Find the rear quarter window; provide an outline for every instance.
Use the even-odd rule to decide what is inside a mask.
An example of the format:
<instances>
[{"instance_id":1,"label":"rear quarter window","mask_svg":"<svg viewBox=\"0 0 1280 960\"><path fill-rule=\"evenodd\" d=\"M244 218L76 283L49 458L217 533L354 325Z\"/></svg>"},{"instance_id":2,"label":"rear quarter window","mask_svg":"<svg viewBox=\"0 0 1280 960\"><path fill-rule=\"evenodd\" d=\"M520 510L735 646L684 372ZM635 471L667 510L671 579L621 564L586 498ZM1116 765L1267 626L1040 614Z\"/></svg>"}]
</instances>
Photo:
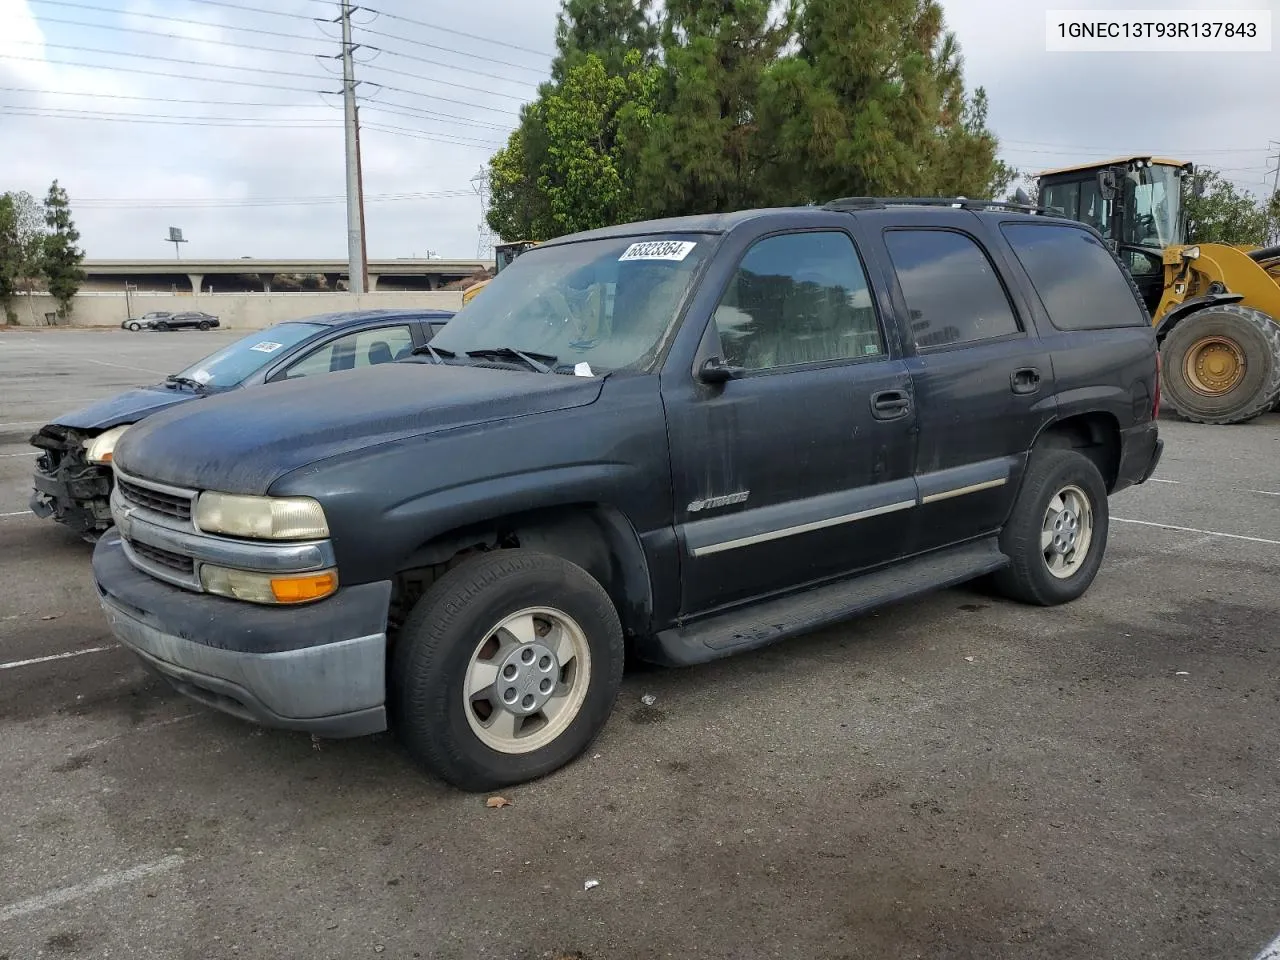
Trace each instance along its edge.
<instances>
[{"instance_id":1,"label":"rear quarter window","mask_svg":"<svg viewBox=\"0 0 1280 960\"><path fill-rule=\"evenodd\" d=\"M1150 321L1121 267L1101 241L1083 229L1058 224L1006 223L1000 227L1033 284L1053 326L1064 331L1149 325Z\"/></svg>"}]
</instances>

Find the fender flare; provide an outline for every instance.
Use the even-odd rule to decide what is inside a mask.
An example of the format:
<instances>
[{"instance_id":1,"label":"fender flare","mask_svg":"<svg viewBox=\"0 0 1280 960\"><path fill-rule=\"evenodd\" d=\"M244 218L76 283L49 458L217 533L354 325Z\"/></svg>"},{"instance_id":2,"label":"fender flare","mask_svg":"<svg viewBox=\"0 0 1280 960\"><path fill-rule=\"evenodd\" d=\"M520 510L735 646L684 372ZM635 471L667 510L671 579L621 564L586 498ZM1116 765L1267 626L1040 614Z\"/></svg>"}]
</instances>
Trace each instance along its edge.
<instances>
[{"instance_id":1,"label":"fender flare","mask_svg":"<svg viewBox=\"0 0 1280 960\"><path fill-rule=\"evenodd\" d=\"M1210 294L1198 297L1185 301L1172 309L1162 317L1156 326L1156 337L1158 342L1162 342L1177 324L1192 314L1213 305L1239 302L1244 299L1243 294L1224 292L1225 293Z\"/></svg>"}]
</instances>

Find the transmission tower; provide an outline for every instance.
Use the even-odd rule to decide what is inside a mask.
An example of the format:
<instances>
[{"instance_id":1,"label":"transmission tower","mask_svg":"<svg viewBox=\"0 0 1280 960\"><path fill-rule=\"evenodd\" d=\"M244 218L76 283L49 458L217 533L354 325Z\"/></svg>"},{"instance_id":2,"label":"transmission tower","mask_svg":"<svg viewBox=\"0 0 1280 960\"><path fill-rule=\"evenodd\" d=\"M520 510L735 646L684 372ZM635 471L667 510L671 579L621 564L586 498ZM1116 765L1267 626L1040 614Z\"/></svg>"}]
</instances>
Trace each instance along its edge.
<instances>
[{"instance_id":1,"label":"transmission tower","mask_svg":"<svg viewBox=\"0 0 1280 960\"><path fill-rule=\"evenodd\" d=\"M484 260L494 258L494 241L492 232L487 221L487 215L490 194L489 187L489 170L485 167L481 167L477 174L471 179L471 183L480 200L481 215L478 227L478 235L477 258Z\"/></svg>"}]
</instances>

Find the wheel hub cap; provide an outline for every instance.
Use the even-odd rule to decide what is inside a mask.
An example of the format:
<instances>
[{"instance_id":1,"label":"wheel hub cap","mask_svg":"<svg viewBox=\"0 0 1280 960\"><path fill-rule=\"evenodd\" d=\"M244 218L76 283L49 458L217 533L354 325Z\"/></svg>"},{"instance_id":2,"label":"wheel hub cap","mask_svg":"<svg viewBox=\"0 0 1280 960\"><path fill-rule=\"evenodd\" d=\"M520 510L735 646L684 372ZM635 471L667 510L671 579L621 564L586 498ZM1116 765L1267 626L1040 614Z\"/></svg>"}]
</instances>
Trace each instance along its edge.
<instances>
[{"instance_id":1,"label":"wheel hub cap","mask_svg":"<svg viewBox=\"0 0 1280 960\"><path fill-rule=\"evenodd\" d=\"M1064 508L1058 515L1053 524L1053 539L1050 547L1058 554L1065 555L1071 551L1076 546L1079 528L1079 517L1069 508Z\"/></svg>"},{"instance_id":2,"label":"wheel hub cap","mask_svg":"<svg viewBox=\"0 0 1280 960\"><path fill-rule=\"evenodd\" d=\"M1236 342L1227 337L1211 336L1198 341L1187 351L1183 364L1184 377L1192 389L1204 395L1214 396L1225 393L1237 386L1244 376L1246 367L1243 351Z\"/></svg>"},{"instance_id":3,"label":"wheel hub cap","mask_svg":"<svg viewBox=\"0 0 1280 960\"><path fill-rule=\"evenodd\" d=\"M503 660L498 672L497 688L502 707L520 716L529 716L538 712L552 696L561 668L556 653L542 643L534 642L520 645L512 650Z\"/></svg>"},{"instance_id":4,"label":"wheel hub cap","mask_svg":"<svg viewBox=\"0 0 1280 960\"><path fill-rule=\"evenodd\" d=\"M1041 546L1044 562L1051 575L1064 580L1074 575L1089 554L1093 530L1093 511L1088 497L1080 487L1070 483L1057 492L1050 500L1045 511L1041 535Z\"/></svg>"}]
</instances>

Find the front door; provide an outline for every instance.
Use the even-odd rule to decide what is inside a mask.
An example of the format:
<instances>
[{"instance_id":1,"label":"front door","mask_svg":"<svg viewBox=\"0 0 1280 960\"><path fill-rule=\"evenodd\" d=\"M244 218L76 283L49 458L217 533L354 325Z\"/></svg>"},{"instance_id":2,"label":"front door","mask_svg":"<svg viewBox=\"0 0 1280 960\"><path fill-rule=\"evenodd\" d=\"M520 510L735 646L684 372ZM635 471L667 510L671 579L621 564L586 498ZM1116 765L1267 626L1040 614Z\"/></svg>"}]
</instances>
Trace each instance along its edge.
<instances>
[{"instance_id":1,"label":"front door","mask_svg":"<svg viewBox=\"0 0 1280 960\"><path fill-rule=\"evenodd\" d=\"M720 384L704 384L688 370L663 378L673 464L676 529L682 553L682 616L690 616L892 560L903 552L916 492L913 473L915 406L905 362L891 355L853 238L841 229L783 233L758 239L747 248L710 321L702 350L744 371L740 377Z\"/></svg>"},{"instance_id":2,"label":"front door","mask_svg":"<svg viewBox=\"0 0 1280 960\"><path fill-rule=\"evenodd\" d=\"M924 551L995 531L1004 521L1012 505L1023 455L1055 410L1054 376L1049 351L1020 316L995 265L975 237L959 229L894 228L882 233L901 302L900 313L910 319L914 355L907 360L920 410L916 473L921 500L914 532L913 551Z\"/></svg>"}]
</instances>

